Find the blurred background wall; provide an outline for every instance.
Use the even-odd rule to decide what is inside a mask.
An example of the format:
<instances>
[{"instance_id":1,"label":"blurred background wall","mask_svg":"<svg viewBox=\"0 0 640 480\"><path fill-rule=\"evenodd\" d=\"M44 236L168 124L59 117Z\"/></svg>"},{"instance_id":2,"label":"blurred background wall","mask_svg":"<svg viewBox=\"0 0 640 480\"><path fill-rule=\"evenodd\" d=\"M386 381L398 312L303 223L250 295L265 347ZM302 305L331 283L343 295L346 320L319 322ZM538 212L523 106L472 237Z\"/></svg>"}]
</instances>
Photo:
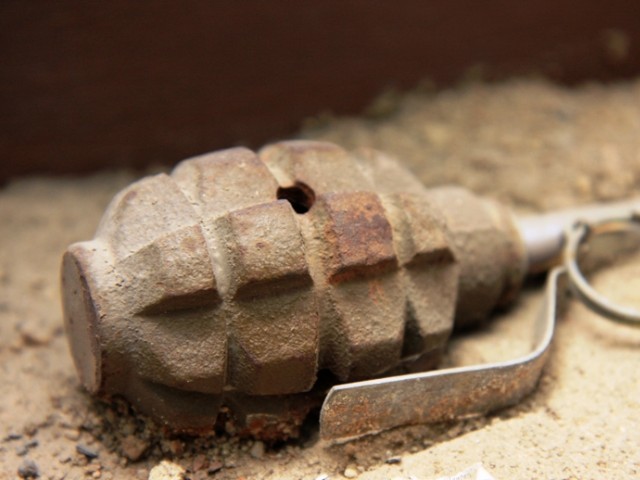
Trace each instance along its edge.
<instances>
[{"instance_id":1,"label":"blurred background wall","mask_svg":"<svg viewBox=\"0 0 640 480\"><path fill-rule=\"evenodd\" d=\"M74 0L2 0L0 10L0 181L24 174L86 172L109 167L140 167L153 163L173 163L192 155L239 144L254 146L293 134L303 118L329 111L337 114L358 113L385 88L409 89L427 77L442 87L450 84L478 65L489 80L533 72L567 84L593 80L607 81L637 76L640 71L640 3L636 0L450 0L361 1L349 0L297 1L189 1L113 0L106 2Z\"/></svg>"}]
</instances>

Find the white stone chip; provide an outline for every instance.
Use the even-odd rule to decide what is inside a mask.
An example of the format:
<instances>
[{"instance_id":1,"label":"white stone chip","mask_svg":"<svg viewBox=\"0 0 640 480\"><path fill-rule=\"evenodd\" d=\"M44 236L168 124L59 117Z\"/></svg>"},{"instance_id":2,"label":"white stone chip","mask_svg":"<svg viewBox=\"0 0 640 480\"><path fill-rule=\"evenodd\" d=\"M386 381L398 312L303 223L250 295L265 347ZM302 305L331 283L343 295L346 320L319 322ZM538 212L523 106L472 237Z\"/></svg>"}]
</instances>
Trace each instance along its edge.
<instances>
[{"instance_id":1,"label":"white stone chip","mask_svg":"<svg viewBox=\"0 0 640 480\"><path fill-rule=\"evenodd\" d=\"M167 460L163 460L157 465L152 468L148 476L148 480L184 480L185 476L185 470L180 466L174 463Z\"/></svg>"},{"instance_id":2,"label":"white stone chip","mask_svg":"<svg viewBox=\"0 0 640 480\"><path fill-rule=\"evenodd\" d=\"M440 477L436 480L498 480L493 476L485 469L481 463L478 463L453 476L447 477Z\"/></svg>"}]
</instances>

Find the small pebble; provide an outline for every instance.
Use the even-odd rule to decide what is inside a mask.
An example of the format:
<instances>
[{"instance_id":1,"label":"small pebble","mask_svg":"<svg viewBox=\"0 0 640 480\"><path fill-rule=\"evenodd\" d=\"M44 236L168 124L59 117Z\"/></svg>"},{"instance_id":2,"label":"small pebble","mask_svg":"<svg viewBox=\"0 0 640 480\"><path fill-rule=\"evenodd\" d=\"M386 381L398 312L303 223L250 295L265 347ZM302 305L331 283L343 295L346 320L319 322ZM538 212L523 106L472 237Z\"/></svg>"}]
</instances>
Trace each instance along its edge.
<instances>
[{"instance_id":1,"label":"small pebble","mask_svg":"<svg viewBox=\"0 0 640 480\"><path fill-rule=\"evenodd\" d=\"M230 435L235 435L236 431L236 427L234 423L230 421L227 421L225 424L225 431Z\"/></svg>"},{"instance_id":2,"label":"small pebble","mask_svg":"<svg viewBox=\"0 0 640 480\"><path fill-rule=\"evenodd\" d=\"M76 451L81 454L85 456L88 459L93 459L98 457L99 455L98 451L87 446L88 445L81 444L77 444L76 447Z\"/></svg>"},{"instance_id":3,"label":"small pebble","mask_svg":"<svg viewBox=\"0 0 640 480\"><path fill-rule=\"evenodd\" d=\"M351 467L348 467L344 470L343 475L344 477L349 478L356 478L358 474L357 470L355 468Z\"/></svg>"},{"instance_id":4,"label":"small pebble","mask_svg":"<svg viewBox=\"0 0 640 480\"><path fill-rule=\"evenodd\" d=\"M207 472L210 476L218 472L223 469L223 464L220 462L211 462L209 465Z\"/></svg>"},{"instance_id":5,"label":"small pebble","mask_svg":"<svg viewBox=\"0 0 640 480\"><path fill-rule=\"evenodd\" d=\"M29 449L31 449L37 447L39 443L38 440L34 439L27 442L23 445L16 448L16 454L19 456L23 456L27 454Z\"/></svg>"},{"instance_id":6,"label":"small pebble","mask_svg":"<svg viewBox=\"0 0 640 480\"><path fill-rule=\"evenodd\" d=\"M29 459L25 459L18 469L18 473L19 477L24 478L36 478L40 476L39 469L37 465L34 461Z\"/></svg>"},{"instance_id":7,"label":"small pebble","mask_svg":"<svg viewBox=\"0 0 640 480\"><path fill-rule=\"evenodd\" d=\"M192 470L195 472L203 470L207 468L209 463L207 458L204 454L199 454L194 457L192 464Z\"/></svg>"},{"instance_id":8,"label":"small pebble","mask_svg":"<svg viewBox=\"0 0 640 480\"><path fill-rule=\"evenodd\" d=\"M185 471L182 467L172 462L164 460L150 470L148 480L184 480Z\"/></svg>"},{"instance_id":9,"label":"small pebble","mask_svg":"<svg viewBox=\"0 0 640 480\"><path fill-rule=\"evenodd\" d=\"M103 467L99 464L89 464L85 469L85 473L90 474L94 473L94 472L98 471Z\"/></svg>"},{"instance_id":10,"label":"small pebble","mask_svg":"<svg viewBox=\"0 0 640 480\"><path fill-rule=\"evenodd\" d=\"M253 458L260 459L264 457L265 451L265 447L264 443L260 441L256 441L251 448L249 453Z\"/></svg>"},{"instance_id":11,"label":"small pebble","mask_svg":"<svg viewBox=\"0 0 640 480\"><path fill-rule=\"evenodd\" d=\"M401 463L401 457L390 457L385 460L385 463L390 465L399 464Z\"/></svg>"},{"instance_id":12,"label":"small pebble","mask_svg":"<svg viewBox=\"0 0 640 480\"><path fill-rule=\"evenodd\" d=\"M175 456L177 456L181 455L184 451L184 444L182 441L178 440L172 440L168 442L169 451Z\"/></svg>"},{"instance_id":13,"label":"small pebble","mask_svg":"<svg viewBox=\"0 0 640 480\"><path fill-rule=\"evenodd\" d=\"M72 441L76 441L80 438L81 434L79 430L75 429L74 429L64 433L65 438L66 438Z\"/></svg>"},{"instance_id":14,"label":"small pebble","mask_svg":"<svg viewBox=\"0 0 640 480\"><path fill-rule=\"evenodd\" d=\"M148 442L133 435L128 435L124 437L121 443L122 452L128 459L135 462L141 458L147 450L149 446Z\"/></svg>"},{"instance_id":15,"label":"small pebble","mask_svg":"<svg viewBox=\"0 0 640 480\"><path fill-rule=\"evenodd\" d=\"M20 337L24 345L29 346L40 346L49 344L52 340L52 336L50 331L43 330L39 324L29 322L20 325L19 329Z\"/></svg>"},{"instance_id":16,"label":"small pebble","mask_svg":"<svg viewBox=\"0 0 640 480\"><path fill-rule=\"evenodd\" d=\"M24 429L24 433L31 437L35 436L38 431L39 428L37 424L33 422L30 422L25 425Z\"/></svg>"}]
</instances>

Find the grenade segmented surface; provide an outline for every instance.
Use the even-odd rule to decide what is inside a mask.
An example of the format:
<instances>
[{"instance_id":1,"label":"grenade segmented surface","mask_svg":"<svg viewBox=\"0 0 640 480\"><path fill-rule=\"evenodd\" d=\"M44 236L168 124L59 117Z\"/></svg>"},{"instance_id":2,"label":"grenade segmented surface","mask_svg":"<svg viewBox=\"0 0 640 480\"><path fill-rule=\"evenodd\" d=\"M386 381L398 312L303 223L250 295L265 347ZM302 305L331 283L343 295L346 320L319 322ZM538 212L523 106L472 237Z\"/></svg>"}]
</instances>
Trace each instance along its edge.
<instances>
[{"instance_id":1,"label":"grenade segmented surface","mask_svg":"<svg viewBox=\"0 0 640 480\"><path fill-rule=\"evenodd\" d=\"M122 395L138 408L177 431L205 431L212 428L221 409L247 431L262 437L293 435L308 411L319 403L327 377L341 382L375 377L397 368L420 370L434 367L452 330L459 291L470 318L483 316L496 304L510 296L522 277L523 250L504 211L459 189L427 190L408 172L382 154L367 150L348 153L334 144L301 141L273 144L256 153L240 147L185 160L169 175L161 174L140 180L118 194L108 208L93 240L72 245L64 255L62 273L65 321L74 360L83 384L93 394L104 396ZM477 279L461 282L460 271L472 272ZM472 241L470 235L481 232L481 241Z\"/></svg>"}]
</instances>

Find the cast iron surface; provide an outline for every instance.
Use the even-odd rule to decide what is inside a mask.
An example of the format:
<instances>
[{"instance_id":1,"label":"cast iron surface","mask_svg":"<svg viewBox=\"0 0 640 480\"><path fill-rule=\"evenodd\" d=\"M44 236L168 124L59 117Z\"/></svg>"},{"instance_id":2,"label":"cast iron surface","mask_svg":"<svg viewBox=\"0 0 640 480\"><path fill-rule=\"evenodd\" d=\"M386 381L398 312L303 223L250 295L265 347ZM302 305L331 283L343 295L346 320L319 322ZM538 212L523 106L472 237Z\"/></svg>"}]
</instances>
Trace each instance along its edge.
<instances>
[{"instance_id":1,"label":"cast iron surface","mask_svg":"<svg viewBox=\"0 0 640 480\"><path fill-rule=\"evenodd\" d=\"M411 174L383 154L367 150L347 152L332 144L315 142L285 142L265 147L257 154L241 148L213 153L181 162L170 175L161 174L138 181L116 196L105 213L94 239L70 246L64 257L62 275L66 326L74 358L82 383L90 392L103 397L122 395L140 409L176 431L200 432L212 429L220 412L236 421L239 430L263 437L293 436L307 413L318 404L331 383L368 379L399 370L419 371L435 367L455 322L462 326L484 318L493 307L507 301L515 294L525 271L525 252L507 210L458 188L425 189Z\"/></svg>"}]
</instances>

